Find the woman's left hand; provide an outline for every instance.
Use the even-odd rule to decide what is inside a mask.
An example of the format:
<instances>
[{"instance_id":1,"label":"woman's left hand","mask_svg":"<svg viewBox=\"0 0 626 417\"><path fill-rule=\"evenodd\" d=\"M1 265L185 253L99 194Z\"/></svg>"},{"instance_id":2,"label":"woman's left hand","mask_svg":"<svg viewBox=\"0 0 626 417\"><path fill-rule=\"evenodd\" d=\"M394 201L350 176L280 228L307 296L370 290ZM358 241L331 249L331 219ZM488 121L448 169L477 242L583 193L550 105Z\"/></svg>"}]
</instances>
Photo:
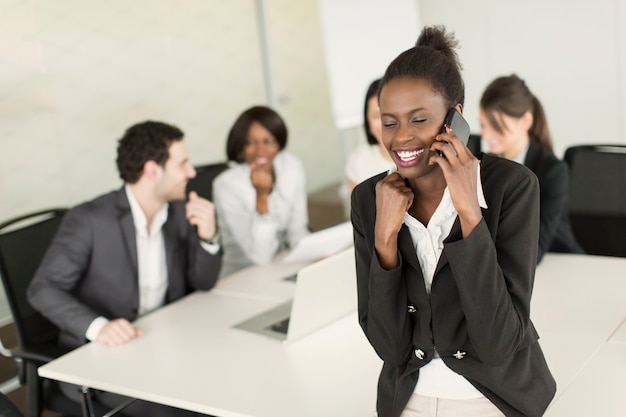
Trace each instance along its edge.
<instances>
[{"instance_id":1,"label":"woman's left hand","mask_svg":"<svg viewBox=\"0 0 626 417\"><path fill-rule=\"evenodd\" d=\"M443 172L453 204L459 216L464 237L468 236L482 218L482 214L479 204L477 194L478 168L479 164L478 160L450 128L446 125L446 133L439 134L431 146L431 151L438 150L442 152L444 156L439 155L434 151L430 157L429 164L439 164Z\"/></svg>"}]
</instances>

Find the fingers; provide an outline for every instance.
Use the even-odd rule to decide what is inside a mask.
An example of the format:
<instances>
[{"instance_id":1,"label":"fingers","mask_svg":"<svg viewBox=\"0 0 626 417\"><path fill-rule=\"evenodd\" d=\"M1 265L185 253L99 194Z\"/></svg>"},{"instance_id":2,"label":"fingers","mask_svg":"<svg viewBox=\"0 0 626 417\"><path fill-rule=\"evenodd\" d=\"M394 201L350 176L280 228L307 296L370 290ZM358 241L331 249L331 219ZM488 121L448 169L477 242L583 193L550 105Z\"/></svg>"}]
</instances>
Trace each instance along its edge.
<instances>
[{"instance_id":1,"label":"fingers","mask_svg":"<svg viewBox=\"0 0 626 417\"><path fill-rule=\"evenodd\" d=\"M376 201L378 209L384 217L389 214L394 216L399 215L403 216L405 211L409 209L413 201L413 191L407 185L404 179L396 171L383 179L376 185Z\"/></svg>"},{"instance_id":2,"label":"fingers","mask_svg":"<svg viewBox=\"0 0 626 417\"><path fill-rule=\"evenodd\" d=\"M404 221L404 216L411 206L413 201L413 192L406 184L404 179L396 172L389 175L377 183L376 188L376 209L375 232L375 247L377 255L384 269L389 269L396 266L397 260L397 235Z\"/></svg>"},{"instance_id":3,"label":"fingers","mask_svg":"<svg viewBox=\"0 0 626 417\"><path fill-rule=\"evenodd\" d=\"M197 226L198 236L202 239L210 239L214 236L216 231L215 214L215 208L213 203L208 200L198 196L195 192L190 192L189 199L185 206L187 219L191 225ZM192 193L196 195L192 197Z\"/></svg>"},{"instance_id":4,"label":"fingers","mask_svg":"<svg viewBox=\"0 0 626 417\"><path fill-rule=\"evenodd\" d=\"M112 346L116 346L124 344L137 337L141 336L144 333L139 329L135 327L126 319L117 319L109 322L103 327L96 338L96 342L105 345Z\"/></svg>"},{"instance_id":5,"label":"fingers","mask_svg":"<svg viewBox=\"0 0 626 417\"><path fill-rule=\"evenodd\" d=\"M274 178L272 170L265 170L264 168L260 168L251 172L251 181L253 186L258 192L267 193L271 192L274 184Z\"/></svg>"},{"instance_id":6,"label":"fingers","mask_svg":"<svg viewBox=\"0 0 626 417\"><path fill-rule=\"evenodd\" d=\"M474 156L464 142L460 140L453 130L448 126L446 126L446 132L437 135L430 149L434 153L430 156L429 163L431 165L437 163L444 169L450 165L455 166L459 164L475 158Z\"/></svg>"},{"instance_id":7,"label":"fingers","mask_svg":"<svg viewBox=\"0 0 626 417\"><path fill-rule=\"evenodd\" d=\"M195 192L191 191L189 196L189 200L186 204L185 208L186 210L186 217L190 223L195 224L198 220L198 218L203 218L209 216L213 216L214 212L214 204L208 200L198 196ZM192 198L192 193L196 195Z\"/></svg>"}]
</instances>

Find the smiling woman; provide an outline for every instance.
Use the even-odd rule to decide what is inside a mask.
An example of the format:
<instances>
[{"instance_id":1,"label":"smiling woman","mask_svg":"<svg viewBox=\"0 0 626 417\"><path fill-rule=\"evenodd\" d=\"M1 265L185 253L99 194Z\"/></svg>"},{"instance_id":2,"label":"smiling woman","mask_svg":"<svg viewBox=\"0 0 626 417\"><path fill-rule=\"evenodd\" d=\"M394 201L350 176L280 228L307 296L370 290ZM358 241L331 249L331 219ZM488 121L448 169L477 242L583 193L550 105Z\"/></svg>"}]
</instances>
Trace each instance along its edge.
<instances>
[{"instance_id":1,"label":"smiling woman","mask_svg":"<svg viewBox=\"0 0 626 417\"><path fill-rule=\"evenodd\" d=\"M357 186L352 195L352 218L356 258L359 321L370 342L384 363L379 382L377 409L379 417L409 417L418 410L444 407L466 416L541 416L555 393L555 384L537 341L538 336L529 317L529 312L537 253L538 225L538 185L536 177L525 167L497 157L482 154L478 160L448 125L441 134L449 108L463 112L464 86L456 53L456 39L442 27L425 27L414 47L400 54L388 67L382 80L379 95L382 124L382 142L397 164L397 172L375 176Z\"/></svg>"},{"instance_id":2,"label":"smiling woman","mask_svg":"<svg viewBox=\"0 0 626 417\"><path fill-rule=\"evenodd\" d=\"M217 212L218 224L224 249L224 258L221 276L225 276L249 265L268 263L278 251L294 245L307 233L308 215L304 168L298 158L284 151L287 143L287 128L281 117L272 109L262 106L255 106L243 112L234 123L229 133L226 148L231 167L214 179L214 201Z\"/></svg>"}]
</instances>

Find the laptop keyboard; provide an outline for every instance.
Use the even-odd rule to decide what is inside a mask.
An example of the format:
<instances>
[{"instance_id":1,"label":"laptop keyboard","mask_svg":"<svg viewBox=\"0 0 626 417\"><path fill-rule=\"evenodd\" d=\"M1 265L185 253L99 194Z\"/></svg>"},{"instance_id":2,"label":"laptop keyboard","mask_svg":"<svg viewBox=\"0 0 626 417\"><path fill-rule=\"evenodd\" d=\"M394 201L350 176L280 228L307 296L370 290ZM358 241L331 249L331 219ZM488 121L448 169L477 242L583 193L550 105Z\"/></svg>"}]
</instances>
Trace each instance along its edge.
<instances>
[{"instance_id":1,"label":"laptop keyboard","mask_svg":"<svg viewBox=\"0 0 626 417\"><path fill-rule=\"evenodd\" d=\"M287 334L288 329L289 325L289 318L280 321L276 323L271 325L270 328L273 331L284 334Z\"/></svg>"},{"instance_id":2,"label":"laptop keyboard","mask_svg":"<svg viewBox=\"0 0 626 417\"><path fill-rule=\"evenodd\" d=\"M288 276L282 279L285 281L287 281L296 282L297 278L297 274L293 274L289 276Z\"/></svg>"}]
</instances>

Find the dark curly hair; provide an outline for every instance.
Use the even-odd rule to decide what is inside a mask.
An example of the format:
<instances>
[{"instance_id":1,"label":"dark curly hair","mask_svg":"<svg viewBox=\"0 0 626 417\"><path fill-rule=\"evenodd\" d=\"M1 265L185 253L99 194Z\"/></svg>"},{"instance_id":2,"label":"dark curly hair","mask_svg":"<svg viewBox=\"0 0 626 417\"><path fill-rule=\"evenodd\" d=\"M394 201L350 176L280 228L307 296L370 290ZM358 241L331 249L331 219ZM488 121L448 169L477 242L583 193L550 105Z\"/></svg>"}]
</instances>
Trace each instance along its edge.
<instances>
[{"instance_id":1,"label":"dark curly hair","mask_svg":"<svg viewBox=\"0 0 626 417\"><path fill-rule=\"evenodd\" d=\"M243 150L250 125L254 122L258 122L270 132L278 142L280 150L284 149L287 143L287 137L288 133L287 128L283 120L278 113L268 107L262 106L254 106L244 111L237 119L231 128L227 138L226 151L228 160L239 162L243 162Z\"/></svg>"},{"instance_id":2,"label":"dark curly hair","mask_svg":"<svg viewBox=\"0 0 626 417\"><path fill-rule=\"evenodd\" d=\"M121 179L127 183L134 184L140 179L144 165L148 161L152 160L162 166L164 166L169 157L169 147L172 143L183 139L184 135L182 131L177 127L160 122L152 121L147 121L133 125L127 129L122 138L118 140L117 157L116 162Z\"/></svg>"},{"instance_id":3,"label":"dark curly hair","mask_svg":"<svg viewBox=\"0 0 626 417\"><path fill-rule=\"evenodd\" d=\"M424 27L416 42L414 47L403 52L390 63L383 77L379 91L388 83L394 79L405 77L428 80L434 89L443 96L449 108L459 104L463 105L465 97L464 88L464 83L461 76L461 65L454 49L458 46L458 42L455 38L453 33L448 33L443 25Z\"/></svg>"}]
</instances>

